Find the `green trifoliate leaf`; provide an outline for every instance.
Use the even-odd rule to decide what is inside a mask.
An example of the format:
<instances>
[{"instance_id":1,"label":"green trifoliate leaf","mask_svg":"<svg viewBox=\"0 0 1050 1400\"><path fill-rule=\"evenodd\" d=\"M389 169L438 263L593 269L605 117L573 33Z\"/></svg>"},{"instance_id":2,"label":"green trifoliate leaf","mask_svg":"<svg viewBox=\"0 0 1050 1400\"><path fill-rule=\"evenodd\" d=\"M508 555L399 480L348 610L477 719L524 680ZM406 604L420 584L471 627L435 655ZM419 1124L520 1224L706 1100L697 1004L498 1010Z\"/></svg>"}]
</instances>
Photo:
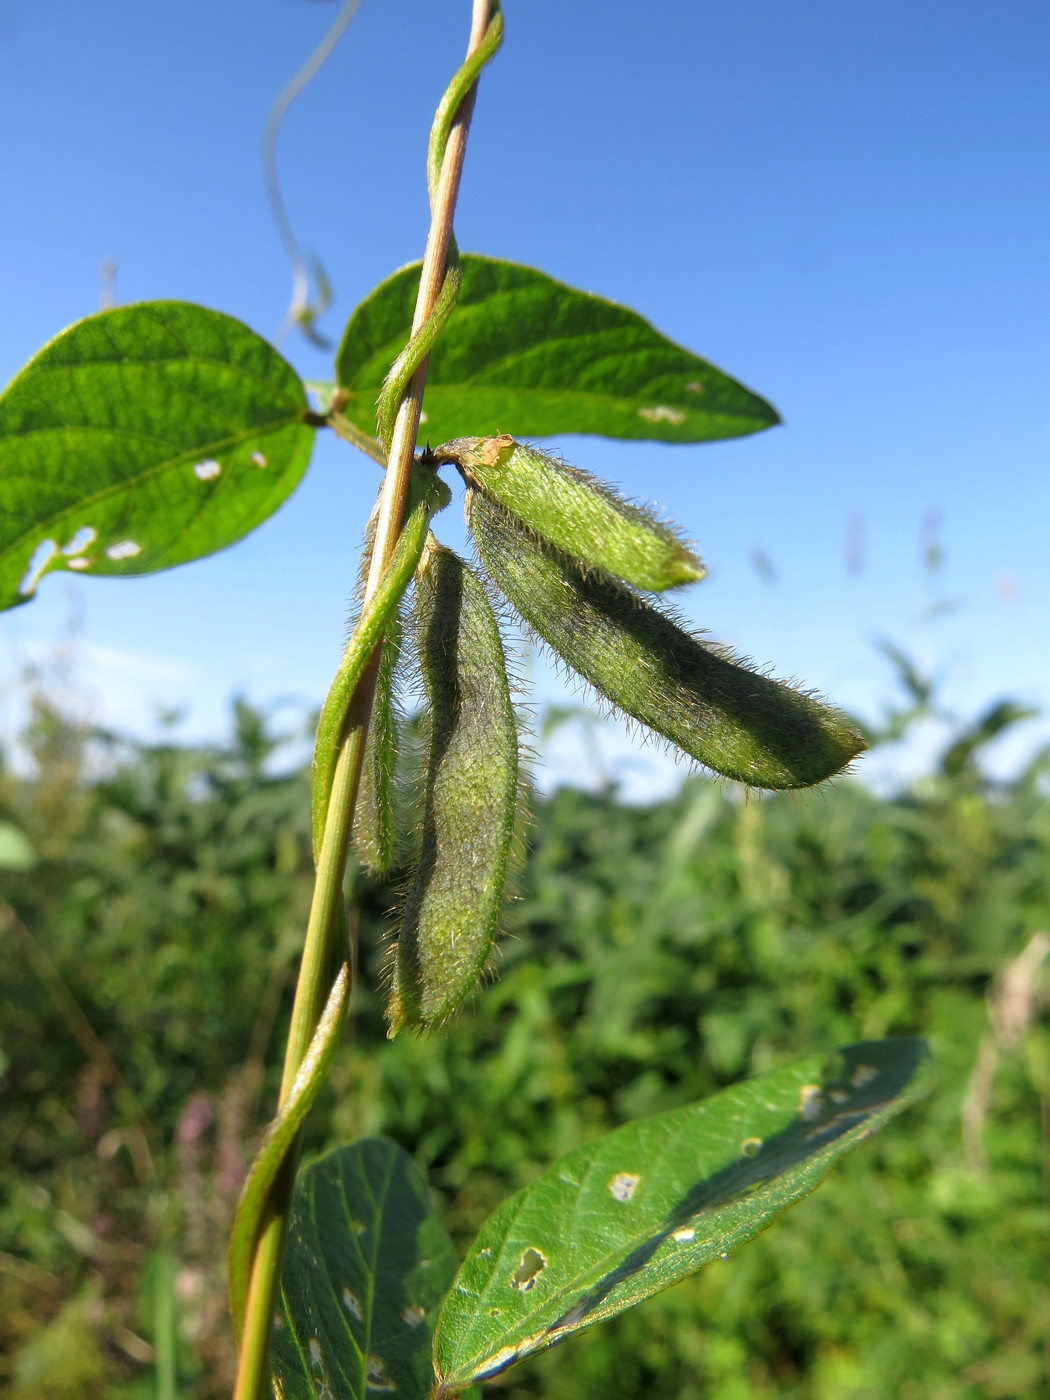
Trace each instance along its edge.
<instances>
[{"instance_id":1,"label":"green trifoliate leaf","mask_svg":"<svg viewBox=\"0 0 1050 1400\"><path fill-rule=\"evenodd\" d=\"M220 313L180 302L154 302L120 308L84 319L59 335L24 368L0 398L0 609L28 600L43 574L58 569L105 575L144 575L210 554L235 542L273 513L297 485L308 463L314 431L302 418L307 408L302 382L279 354L246 326Z\"/></svg>"},{"instance_id":2,"label":"green trifoliate leaf","mask_svg":"<svg viewBox=\"0 0 1050 1400\"><path fill-rule=\"evenodd\" d=\"M840 772L866 745L842 713L786 685L759 674L685 632L667 613L660 611L614 579L580 567L571 557L525 532L513 516L475 490L469 501L470 523L482 562L499 588L530 628L605 698L715 772L759 788L783 789L809 786Z\"/></svg>"},{"instance_id":3,"label":"green trifoliate leaf","mask_svg":"<svg viewBox=\"0 0 1050 1400\"><path fill-rule=\"evenodd\" d=\"M643 590L658 591L702 579L706 572L700 560L669 527L650 512L622 499L605 483L537 449L504 435L492 438L466 438L447 443L435 450L435 459L455 462L468 482L510 512L536 534L584 564L600 568Z\"/></svg>"},{"instance_id":4,"label":"green trifoliate leaf","mask_svg":"<svg viewBox=\"0 0 1050 1400\"><path fill-rule=\"evenodd\" d=\"M420 441L439 442L469 434L496 435L511 427L521 438L580 432L629 439L693 442L747 435L780 422L774 407L707 362L664 337L634 311L567 286L535 269L476 255L461 256L462 283L456 306L430 357ZM381 283L352 314L336 356L338 382L350 395L343 414L367 433L375 433L375 401L390 363L409 339L420 266L413 263Z\"/></svg>"},{"instance_id":5,"label":"green trifoliate leaf","mask_svg":"<svg viewBox=\"0 0 1050 1400\"><path fill-rule=\"evenodd\" d=\"M391 1035L405 1028L430 1029L447 1019L473 990L486 963L497 932L516 806L518 739L499 628L481 582L457 556L433 542L416 579L416 635L421 673L429 711L420 850L397 934L388 1017Z\"/></svg>"},{"instance_id":6,"label":"green trifoliate leaf","mask_svg":"<svg viewBox=\"0 0 1050 1400\"><path fill-rule=\"evenodd\" d=\"M712 1099L625 1126L568 1154L522 1191L506 1200L482 1227L444 1302L435 1339L436 1396L451 1396L586 1327L621 1312L752 1239L777 1215L818 1186L838 1159L926 1090L927 1055L921 1040L897 1039L846 1046L827 1065L818 1057L728 1089Z\"/></svg>"},{"instance_id":7,"label":"green trifoliate leaf","mask_svg":"<svg viewBox=\"0 0 1050 1400\"><path fill-rule=\"evenodd\" d=\"M431 1341L437 1310L457 1266L452 1246L431 1204L426 1185L409 1157L392 1142L375 1138L335 1150L301 1172L296 1182L272 1359L277 1393L284 1400L372 1400L385 1393L393 1400L426 1400L432 1384Z\"/></svg>"}]
</instances>

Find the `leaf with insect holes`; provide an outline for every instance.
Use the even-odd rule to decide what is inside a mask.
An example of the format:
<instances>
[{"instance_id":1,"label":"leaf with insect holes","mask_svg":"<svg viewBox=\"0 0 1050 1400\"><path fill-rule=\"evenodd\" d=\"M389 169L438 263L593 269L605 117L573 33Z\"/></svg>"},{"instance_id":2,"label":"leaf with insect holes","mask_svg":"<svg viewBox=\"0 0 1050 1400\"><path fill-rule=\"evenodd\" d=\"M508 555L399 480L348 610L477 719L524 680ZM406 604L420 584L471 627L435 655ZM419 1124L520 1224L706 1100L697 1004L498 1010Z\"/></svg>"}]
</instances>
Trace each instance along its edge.
<instances>
[{"instance_id":1,"label":"leaf with insect holes","mask_svg":"<svg viewBox=\"0 0 1050 1400\"><path fill-rule=\"evenodd\" d=\"M437 1311L457 1266L453 1248L431 1202L426 1184L406 1152L391 1141L371 1138L334 1150L301 1172L296 1181L281 1288L281 1305L273 1341L273 1371L282 1400L374 1400L384 1392L399 1400L426 1400L432 1383L431 1342Z\"/></svg>"},{"instance_id":2,"label":"leaf with insect holes","mask_svg":"<svg viewBox=\"0 0 1050 1400\"><path fill-rule=\"evenodd\" d=\"M314 432L303 420L305 393L298 376L274 349L239 321L210 310L181 302L154 302L118 308L77 322L44 347L0 395L0 608L10 608L30 598L44 573L64 569L100 575L144 575L213 553L235 542L275 512L299 482L309 460Z\"/></svg>"},{"instance_id":3,"label":"leaf with insect holes","mask_svg":"<svg viewBox=\"0 0 1050 1400\"><path fill-rule=\"evenodd\" d=\"M491 436L511 429L520 438L576 433L683 443L738 437L778 424L776 409L708 362L667 339L634 311L568 286L535 269L478 255L461 257L462 282L458 301L430 356L420 441L440 442L469 434ZM409 339L420 266L412 263L382 282L352 313L336 356L337 381L350 396L342 412L369 435L375 432L375 402L390 364Z\"/></svg>"},{"instance_id":4,"label":"leaf with insect holes","mask_svg":"<svg viewBox=\"0 0 1050 1400\"><path fill-rule=\"evenodd\" d=\"M926 1091L928 1056L923 1042L905 1037L843 1047L829 1062L820 1056L733 1087L708 1100L620 1128L568 1154L498 1208L480 1230L442 1308L434 1345L439 1397L451 1396L584 1328L619 1313L744 1244L823 1180L836 1160Z\"/></svg>"}]
</instances>

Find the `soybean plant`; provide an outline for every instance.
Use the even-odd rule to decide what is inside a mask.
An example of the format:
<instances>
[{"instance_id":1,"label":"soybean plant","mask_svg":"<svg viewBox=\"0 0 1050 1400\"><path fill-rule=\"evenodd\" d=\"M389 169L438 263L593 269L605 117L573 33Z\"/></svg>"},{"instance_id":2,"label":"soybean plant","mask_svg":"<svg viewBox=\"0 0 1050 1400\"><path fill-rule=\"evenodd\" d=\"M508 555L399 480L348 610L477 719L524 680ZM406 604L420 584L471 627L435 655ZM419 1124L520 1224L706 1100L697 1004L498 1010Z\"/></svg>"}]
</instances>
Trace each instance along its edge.
<instances>
[{"instance_id":1,"label":"soybean plant","mask_svg":"<svg viewBox=\"0 0 1050 1400\"><path fill-rule=\"evenodd\" d=\"M349 317L318 412L290 364L246 326L205 307L162 301L112 309L73 325L44 347L0 397L0 607L27 603L47 572L132 576L174 566L228 546L266 519L297 486L318 431L333 432L386 467L362 556L357 621L320 716L314 751L312 825L316 877L277 1111L244 1188L230 1247L230 1309L242 1343L237 1400L273 1393L285 1400L448 1397L627 1307L741 1245L824 1178L834 1162L922 1091L926 1051L914 1039L859 1043L728 1089L709 1101L628 1125L571 1153L498 1208L459 1263L417 1170L398 1145L381 1139L348 1144L297 1172L299 1131L337 1049L350 987L344 897L348 852L379 872L401 867L405 886L388 965L388 1033L435 1033L476 991L497 934L519 798L519 734L500 623L511 614L615 709L706 768L754 788L803 788L839 774L865 747L850 719L820 698L758 672L689 630L658 594L702 580L705 566L677 528L527 440L571 432L692 444L757 432L780 421L771 404L699 356L670 342L636 313L516 264L458 252L451 226L478 76L503 41L498 0L475 0L468 56L437 108L426 165L433 220L423 260L383 281ZM419 679L424 742L415 794L399 795L399 699L410 676ZM463 561L433 536L434 518L452 498L443 470L461 476L477 562ZM419 433L425 391L429 442Z\"/></svg>"}]
</instances>

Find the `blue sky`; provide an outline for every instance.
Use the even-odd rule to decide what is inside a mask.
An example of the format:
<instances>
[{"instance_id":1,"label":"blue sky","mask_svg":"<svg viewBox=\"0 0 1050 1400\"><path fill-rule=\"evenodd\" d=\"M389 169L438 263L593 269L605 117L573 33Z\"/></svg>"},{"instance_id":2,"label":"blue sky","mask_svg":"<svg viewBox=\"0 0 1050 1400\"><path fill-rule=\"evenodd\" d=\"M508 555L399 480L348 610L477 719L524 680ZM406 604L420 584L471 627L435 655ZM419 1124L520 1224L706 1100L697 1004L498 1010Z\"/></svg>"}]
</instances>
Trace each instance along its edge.
<instances>
[{"instance_id":1,"label":"blue sky","mask_svg":"<svg viewBox=\"0 0 1050 1400\"><path fill-rule=\"evenodd\" d=\"M672 512L699 542L712 576L680 599L691 620L749 655L871 716L891 694L892 676L871 638L888 635L943 677L945 703L967 716L1001 694L1050 705L1046 642L1050 311L1047 273L1050 11L1042 0L895 0L634 4L613 0L507 0L505 48L483 79L456 226L462 248L525 262L639 310L659 328L774 400L786 425L742 442L685 447L561 439L564 456ZM0 11L0 142L5 198L0 377L7 380L49 336L98 307L101 263L116 260L118 301L174 297L216 306L274 337L288 301L289 273L264 202L258 147L270 102L334 18L336 5L310 0L7 2ZM72 682L94 715L147 733L157 706L186 706L186 733L218 734L232 692L306 706L320 701L342 644L360 532L378 481L372 463L324 439L304 484L281 512L236 549L142 581L46 578L37 600L0 618L0 730L17 723L19 666L51 655L72 635ZM335 56L292 110L280 139L285 200L300 240L322 258L338 297L323 326L334 339L354 304L395 267L421 255L427 222L423 159L431 111L465 46L469 0L366 0ZM615 730L605 740L609 761L642 796L670 780L652 750L632 756ZM568 730L549 752L551 776L586 776L580 737ZM305 376L327 376L326 356L293 339L283 349ZM935 576L921 568L922 540L935 523L945 562ZM1048 731L1036 721L1003 747L1006 765ZM528 663L542 701L562 694L542 665ZM862 568L847 569L848 538L860 541ZM773 564L774 579L755 566L756 550ZM451 510L443 534L463 537ZM931 620L937 600L959 605Z\"/></svg>"}]
</instances>

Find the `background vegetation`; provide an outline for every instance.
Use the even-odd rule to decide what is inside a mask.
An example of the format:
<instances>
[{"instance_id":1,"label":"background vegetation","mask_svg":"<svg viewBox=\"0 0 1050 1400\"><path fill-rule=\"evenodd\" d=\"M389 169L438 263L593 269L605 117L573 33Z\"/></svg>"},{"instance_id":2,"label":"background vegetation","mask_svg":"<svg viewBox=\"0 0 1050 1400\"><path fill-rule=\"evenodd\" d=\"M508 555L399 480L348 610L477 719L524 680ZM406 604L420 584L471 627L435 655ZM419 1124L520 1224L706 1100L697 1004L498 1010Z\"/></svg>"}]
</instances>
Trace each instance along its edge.
<instances>
[{"instance_id":1,"label":"background vegetation","mask_svg":"<svg viewBox=\"0 0 1050 1400\"><path fill-rule=\"evenodd\" d=\"M933 1096L844 1164L826 1186L748 1248L641 1308L499 1378L507 1397L852 1400L1029 1397L1048 1394L1050 1301L1044 1264L1050 1131L1050 1026L1039 966L1050 924L1050 816L1043 754L1010 781L992 782L980 769L983 745L1022 713L1005 703L954 739L926 777L883 798L848 780L805 795L746 799L739 789L691 777L673 800L642 808L566 789L536 802L497 980L446 1035L386 1042L378 994L389 888L364 884L358 936L363 978L345 1048L309 1128L311 1153L343 1137L389 1133L418 1158L462 1246L496 1203L559 1154L626 1119L682 1104L823 1045L915 1031L931 1038L940 1076ZM264 714L238 703L229 742L214 748L136 742L75 725L40 691L25 742L32 764L0 772L0 968L1 988L0 1389L14 1400L223 1396L234 1364L225 1311L222 1252L241 1175L265 1116L311 884L307 773L280 771L281 741ZM914 684L909 707L890 715L881 737L895 737L930 701Z\"/></svg>"}]
</instances>

